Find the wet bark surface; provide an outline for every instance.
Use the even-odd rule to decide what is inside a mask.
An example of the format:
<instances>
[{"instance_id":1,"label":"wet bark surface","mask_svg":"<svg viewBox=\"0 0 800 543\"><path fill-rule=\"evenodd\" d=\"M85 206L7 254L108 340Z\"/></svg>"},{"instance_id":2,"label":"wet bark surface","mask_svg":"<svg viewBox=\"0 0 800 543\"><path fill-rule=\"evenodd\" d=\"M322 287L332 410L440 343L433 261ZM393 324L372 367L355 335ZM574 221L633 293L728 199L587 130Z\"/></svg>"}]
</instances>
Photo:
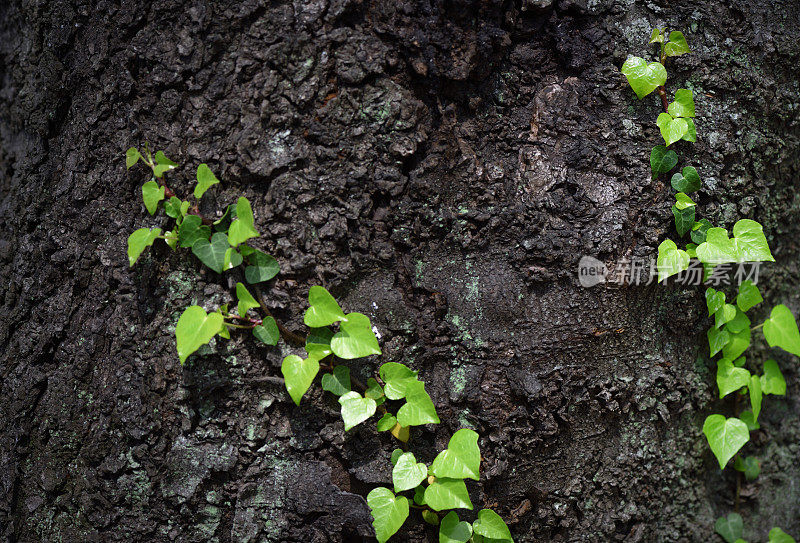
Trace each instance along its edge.
<instances>
[{"instance_id":1,"label":"wet bark surface","mask_svg":"<svg viewBox=\"0 0 800 543\"><path fill-rule=\"evenodd\" d=\"M475 508L492 507L507 520L517 541L713 541L713 520L732 509L736 475L719 470L700 431L706 414L733 409L715 398L714 365L707 359L703 291L694 286L579 287L575 268L583 253L613 264L629 256L653 256L660 241L673 233L669 185L649 176L649 149L658 142L658 97L637 101L618 71L627 54L645 55L653 25L684 30L694 53L671 62L669 88L691 87L698 103L698 144L677 147L683 160L697 166L706 186L697 199L702 214L723 227L745 217L761 221L778 263L762 267L760 282L767 302L800 311L798 189L800 10L796 3L500 0L163 2L15 2L0 6L0 250L2 297L0 328L0 532L4 541L298 541L307 542L372 540L366 492L390 481L391 438L365 425L345 434L335 399L314 386L299 409L267 376L275 376L291 345L267 348L244 336L206 348L181 368L172 333L179 313L192 302L211 309L232 299L231 282L202 268L192 255L157 246L129 270L125 238L136 228L163 224L145 213L139 197L145 171L124 169L123 150L147 141L182 165L169 175L172 188L188 196L197 163L207 162L223 182L203 199L202 211L211 215L243 194L253 202L261 247L279 259L283 271L265 290L268 306L290 329L301 332L308 286L322 283L350 310L368 313L379 331L384 356L352 365L363 380L384 361L404 362L421 372L443 424L414 430L412 449L428 462L460 426L478 430L483 457L481 481L468 483ZM796 360L776 353L789 383L786 399L768 397L749 452L763 459L762 475L742 492L747 539L761 541L773 524L800 535L800 385ZM396 541L436 541L436 530L413 515Z\"/></svg>"}]
</instances>

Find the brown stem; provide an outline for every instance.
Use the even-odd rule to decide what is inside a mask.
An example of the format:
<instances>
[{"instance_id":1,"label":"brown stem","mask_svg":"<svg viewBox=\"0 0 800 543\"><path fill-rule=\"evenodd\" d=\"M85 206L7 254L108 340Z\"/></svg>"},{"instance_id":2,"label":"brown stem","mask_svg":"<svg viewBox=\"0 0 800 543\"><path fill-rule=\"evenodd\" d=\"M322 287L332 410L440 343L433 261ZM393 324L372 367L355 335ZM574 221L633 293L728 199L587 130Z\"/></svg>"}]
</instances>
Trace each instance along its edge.
<instances>
[{"instance_id":1,"label":"brown stem","mask_svg":"<svg viewBox=\"0 0 800 543\"><path fill-rule=\"evenodd\" d=\"M662 103L664 111L664 112L668 112L668 100L665 88L664 86L659 86L658 89L658 93L661 98Z\"/></svg>"},{"instance_id":2,"label":"brown stem","mask_svg":"<svg viewBox=\"0 0 800 543\"><path fill-rule=\"evenodd\" d=\"M281 334L287 341L296 345L304 345L307 339L289 330L278 321L274 317L264 302L260 289L257 285L254 285L254 289L256 294L256 299L265 315L274 319Z\"/></svg>"}]
</instances>

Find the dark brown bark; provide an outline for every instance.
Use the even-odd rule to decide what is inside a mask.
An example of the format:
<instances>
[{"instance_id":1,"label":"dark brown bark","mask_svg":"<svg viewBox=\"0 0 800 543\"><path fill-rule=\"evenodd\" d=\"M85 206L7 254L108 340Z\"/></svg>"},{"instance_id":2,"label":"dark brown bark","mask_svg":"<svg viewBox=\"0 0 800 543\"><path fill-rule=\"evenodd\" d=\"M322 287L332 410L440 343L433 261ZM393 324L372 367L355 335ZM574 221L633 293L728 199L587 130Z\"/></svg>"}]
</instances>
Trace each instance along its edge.
<instances>
[{"instance_id":1,"label":"dark brown bark","mask_svg":"<svg viewBox=\"0 0 800 543\"><path fill-rule=\"evenodd\" d=\"M700 289L675 287L580 288L575 269L583 253L611 263L629 256L651 256L663 238L674 237L668 183L650 178L648 154L657 141L658 96L637 100L618 71L627 54L653 54L646 44L652 25L684 30L694 54L669 61L668 93L684 85L696 91L698 143L677 145L683 163L697 165L705 184L698 200L702 214L723 227L744 216L762 222L778 263L762 267L761 284L768 304L785 303L798 314L798 67L800 19L796 3L497 0L321 0L223 2L168 0L160 2L14 2L0 5L0 285L0 532L4 541L362 541L372 537L365 493L390 479L391 438L366 426L345 434L335 400L315 386L298 409L274 379L291 344L268 349L246 338L217 344L180 367L172 330L181 310L195 300L210 309L233 296L227 279L203 270L190 254L157 247L129 270L125 251L127 234L139 227L161 225L139 203L144 170L124 170L124 149L148 141L182 166L168 175L171 189L188 194L197 163L207 162L223 182L206 196L199 211L208 217L244 193L253 203L262 247L280 260L283 272L262 292L269 310L299 335L308 286L323 283L347 310L370 314L380 333L384 356L352 365L362 382L384 361L401 361L422 372L443 424L414 430L412 448L426 462L464 425L480 432L483 457L481 483L469 483L475 508L492 507L508 521L518 541L713 541L713 519L732 510L737 475L719 471L700 431L705 415L721 409L705 344L706 316ZM797 359L778 355L789 385L786 399L769 397L748 453L763 458L762 477L741 487L741 507L750 541L762 541L773 524L800 536L800 399ZM436 541L436 531L413 516L396 541Z\"/></svg>"}]
</instances>

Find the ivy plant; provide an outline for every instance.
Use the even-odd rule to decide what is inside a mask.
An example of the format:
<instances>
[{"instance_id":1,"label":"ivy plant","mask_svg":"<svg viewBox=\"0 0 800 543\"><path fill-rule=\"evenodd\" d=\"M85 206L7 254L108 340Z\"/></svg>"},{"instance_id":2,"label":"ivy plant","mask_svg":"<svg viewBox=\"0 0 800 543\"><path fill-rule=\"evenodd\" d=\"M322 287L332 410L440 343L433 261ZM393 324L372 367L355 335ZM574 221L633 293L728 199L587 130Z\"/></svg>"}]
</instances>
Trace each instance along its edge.
<instances>
[{"instance_id":1,"label":"ivy plant","mask_svg":"<svg viewBox=\"0 0 800 543\"><path fill-rule=\"evenodd\" d=\"M764 360L760 375L754 362L748 363L744 354L751 343L752 333L761 328L769 347L777 347L800 357L800 330L789 308L781 304L772 308L769 318L754 327L746 313L764 301L757 286L752 281L743 281L734 300L727 304L725 292L708 287L705 294L708 315L715 320L707 331L710 358L721 355L717 362L716 381L720 399L733 395L748 398L748 407L736 411L732 416L713 414L706 417L702 430L721 470L733 459L733 467L749 481L759 476L761 465L757 458L739 454L750 439L750 432L759 429L758 421L765 395L785 395L786 384L775 359ZM731 237L725 228L715 226L706 218L697 219L697 205L689 195L704 188L696 167L688 165L672 175L670 185L676 191L671 209L678 238L684 238L688 232L691 241L681 248L676 240L666 239L658 246L658 281L662 282L688 269L692 259L697 259L704 269L703 280L710 278L715 267L734 263L774 261L761 225L752 219L740 219L733 225ZM655 120L665 144L653 147L650 156L650 166L654 177L669 173L678 165L678 153L669 147L683 142L692 143L697 140L695 97L690 89L676 89L672 103L668 100L665 85L667 80L666 61L668 57L683 55L691 51L682 32L655 28L649 42L659 47L658 60L650 62L640 57L629 57L621 69L639 100L657 90L664 109ZM716 521L715 530L727 543L742 543L743 519L735 512ZM769 533L769 541L795 541L778 527Z\"/></svg>"},{"instance_id":2,"label":"ivy plant","mask_svg":"<svg viewBox=\"0 0 800 543\"><path fill-rule=\"evenodd\" d=\"M154 228L139 228L128 237L129 264L133 267L146 249L162 238L171 250L188 249L206 267L219 274L236 274L235 299L211 312L196 304L184 309L175 327L177 354L182 365L202 346L218 339L230 339L230 330L249 330L258 341L274 347L282 338L303 348L304 354L290 354L282 360L281 373L288 396L298 406L321 372L321 389L337 397L345 433L379 415L375 430L388 433L403 444L410 440L412 427L440 423L436 408L417 372L402 363L386 361L364 385L352 376L348 361L382 354L371 320L359 312L346 313L326 288L316 285L310 287L303 321L310 331L303 337L282 327L270 313L260 294L259 284L271 280L281 271L277 260L249 243L260 236L251 203L244 196L225 208L216 220L200 215L198 201L220 181L206 164L198 165L193 195L195 202L180 199L167 184L164 176L179 165L159 151L152 156L146 144L143 153L133 147L126 152L127 169L141 161L150 169L151 177L142 187L142 200L150 216L163 209L167 224ZM447 449L441 451L430 466L418 461L412 452L396 449L392 456L392 488L378 487L367 495L377 539L384 543L403 526L412 507L420 510L423 521L440 526L440 541L513 542L509 529L498 514L488 509L481 510L473 524L460 520L453 510L440 522L439 511L473 508L464 479L479 480L480 455L477 432L465 428L452 435Z\"/></svg>"}]
</instances>

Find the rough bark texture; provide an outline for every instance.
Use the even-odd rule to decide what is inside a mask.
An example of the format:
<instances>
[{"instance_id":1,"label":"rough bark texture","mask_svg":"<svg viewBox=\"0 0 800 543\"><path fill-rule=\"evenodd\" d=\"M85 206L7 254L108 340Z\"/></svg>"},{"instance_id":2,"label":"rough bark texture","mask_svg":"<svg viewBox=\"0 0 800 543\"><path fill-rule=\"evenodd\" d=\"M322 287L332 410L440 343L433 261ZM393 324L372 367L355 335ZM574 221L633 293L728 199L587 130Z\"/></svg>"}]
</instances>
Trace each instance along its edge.
<instances>
[{"instance_id":1,"label":"rough bark texture","mask_svg":"<svg viewBox=\"0 0 800 543\"><path fill-rule=\"evenodd\" d=\"M384 357L354 365L363 379L382 361L402 361L421 371L443 423L413 431L417 457L429 461L459 426L477 429L484 457L481 482L468 484L476 507L493 506L510 524L517 541L713 541L713 520L731 510L736 476L719 471L700 431L705 415L732 406L715 399L714 370L706 355L702 290L680 287L580 288L574 271L582 253L613 262L630 255L650 256L664 236L673 236L669 185L649 177L648 150L657 143L658 97L637 101L618 71L627 54L645 55L652 25L684 29L694 53L671 62L670 92L685 84L696 91L699 142L678 150L705 178L698 210L720 226L748 216L762 222L778 263L761 268L766 300L800 312L798 186L800 15L797 2L565 0L318 0L225 2L166 0L159 2L3 2L0 8L0 255L3 291L0 330L0 531L4 541L133 541L306 542L371 540L372 529L364 497L371 487L389 482L392 439L366 425L345 435L335 400L315 387L299 409L270 381L291 347L266 348L243 336L210 347L181 368L172 335L178 314L193 301L211 308L232 298L228 279L205 271L190 254L157 247L129 270L125 238L135 228L162 224L145 213L138 194L146 172L124 170L123 151L148 140L182 165L170 183L187 196L196 164L207 161L224 183L204 197L203 210L211 214L244 193L254 204L261 247L280 259L282 272L265 293L277 317L300 332L308 286L323 283L351 310L369 313L381 335ZM761 429L747 449L763 459L763 474L742 490L747 539L762 542L773 524L800 535L800 382L795 359L778 354L789 383L786 399L766 398ZM414 516L396 541L437 541L435 531Z\"/></svg>"}]
</instances>

